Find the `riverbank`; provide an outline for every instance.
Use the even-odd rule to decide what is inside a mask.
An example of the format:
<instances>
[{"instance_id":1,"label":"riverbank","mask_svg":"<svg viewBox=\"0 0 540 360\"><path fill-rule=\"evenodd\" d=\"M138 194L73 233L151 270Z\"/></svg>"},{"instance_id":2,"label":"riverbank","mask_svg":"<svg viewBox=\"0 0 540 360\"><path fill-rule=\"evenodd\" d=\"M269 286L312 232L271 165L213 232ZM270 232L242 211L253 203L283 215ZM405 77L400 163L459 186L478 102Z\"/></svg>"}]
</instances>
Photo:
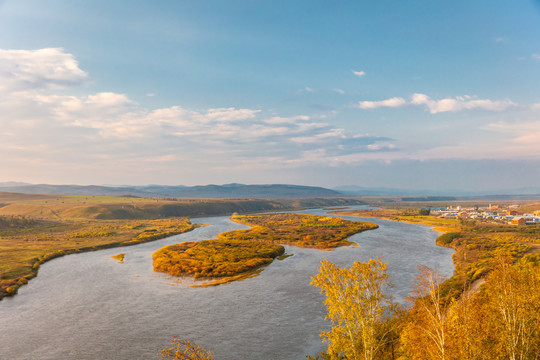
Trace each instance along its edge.
<instances>
[{"instance_id":1,"label":"riverbank","mask_svg":"<svg viewBox=\"0 0 540 360\"><path fill-rule=\"evenodd\" d=\"M540 226L533 226L521 227L504 224L497 224L473 221L462 221L454 219L446 219L428 215L420 215L418 209L381 209L368 210L340 211L330 212L337 215L381 218L383 219L431 226L435 230L441 233L436 241L436 245L452 248L455 252L452 257L455 267L454 274L443 283L441 289L443 296L450 298L459 298L461 294L472 286L476 286L481 283L480 279L489 274L502 259L513 264L526 255L536 250L540 244Z\"/></svg>"},{"instance_id":2,"label":"riverbank","mask_svg":"<svg viewBox=\"0 0 540 360\"><path fill-rule=\"evenodd\" d=\"M11 217L6 220L14 226L0 229L0 299L6 296L12 296L16 294L20 286L27 284L29 280L37 276L40 266L47 261L66 255L71 254L139 244L160 239L179 234L195 229L198 225L193 225L188 218L178 218L151 220L95 220L75 221L71 220L57 221L21 221L16 217Z\"/></svg>"},{"instance_id":3,"label":"riverbank","mask_svg":"<svg viewBox=\"0 0 540 360\"><path fill-rule=\"evenodd\" d=\"M388 220L404 222L413 224L426 225L431 226L436 231L442 234L447 232L460 231L461 228L459 220L453 219L443 219L428 215L420 215L416 209L392 209L378 208L380 209L356 210L347 211L347 210L330 211L329 214L348 216L353 216L384 219Z\"/></svg>"}]
</instances>

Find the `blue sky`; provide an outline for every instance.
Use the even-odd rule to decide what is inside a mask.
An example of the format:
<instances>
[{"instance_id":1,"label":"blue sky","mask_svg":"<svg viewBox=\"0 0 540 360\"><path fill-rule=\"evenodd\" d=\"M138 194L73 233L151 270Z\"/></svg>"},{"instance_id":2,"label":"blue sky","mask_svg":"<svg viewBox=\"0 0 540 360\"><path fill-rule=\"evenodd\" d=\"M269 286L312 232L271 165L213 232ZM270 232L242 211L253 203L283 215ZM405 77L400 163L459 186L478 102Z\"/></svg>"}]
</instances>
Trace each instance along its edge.
<instances>
[{"instance_id":1,"label":"blue sky","mask_svg":"<svg viewBox=\"0 0 540 360\"><path fill-rule=\"evenodd\" d=\"M0 0L0 162L0 181L65 184L129 184L290 183L327 186L352 185L408 188L480 190L537 186L540 173L540 1L339 1L84 1L72 0L26 1Z\"/></svg>"}]
</instances>

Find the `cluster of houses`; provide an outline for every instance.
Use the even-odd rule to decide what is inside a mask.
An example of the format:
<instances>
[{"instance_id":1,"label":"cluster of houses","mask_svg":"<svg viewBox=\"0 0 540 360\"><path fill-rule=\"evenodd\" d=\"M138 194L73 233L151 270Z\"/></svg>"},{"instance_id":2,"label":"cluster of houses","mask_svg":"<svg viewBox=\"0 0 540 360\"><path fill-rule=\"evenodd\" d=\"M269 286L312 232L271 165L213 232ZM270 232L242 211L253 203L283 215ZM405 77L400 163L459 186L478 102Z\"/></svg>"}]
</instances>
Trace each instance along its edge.
<instances>
[{"instance_id":1,"label":"cluster of houses","mask_svg":"<svg viewBox=\"0 0 540 360\"><path fill-rule=\"evenodd\" d=\"M521 213L515 209L519 207L516 205L512 205L504 208L497 205L489 205L489 207L481 208L477 206L469 208L463 208L459 206L443 208L430 208L430 214L441 217L449 218L468 219L484 221L489 221L506 223L516 225L533 225L540 224L540 210L537 210L531 213Z\"/></svg>"}]
</instances>

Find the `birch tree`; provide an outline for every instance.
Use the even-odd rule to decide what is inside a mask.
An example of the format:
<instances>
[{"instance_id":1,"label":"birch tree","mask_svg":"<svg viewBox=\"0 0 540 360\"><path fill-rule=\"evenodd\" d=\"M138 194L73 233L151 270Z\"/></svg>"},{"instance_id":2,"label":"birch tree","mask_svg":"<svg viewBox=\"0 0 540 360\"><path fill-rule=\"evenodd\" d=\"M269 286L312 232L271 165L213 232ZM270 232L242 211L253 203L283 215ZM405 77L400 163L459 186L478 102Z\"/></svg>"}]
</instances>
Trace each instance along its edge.
<instances>
[{"instance_id":1,"label":"birch tree","mask_svg":"<svg viewBox=\"0 0 540 360\"><path fill-rule=\"evenodd\" d=\"M321 292L327 296L324 302L328 312L327 317L333 324L332 330L320 333L324 341L328 341L327 356L331 359L362 359L367 360L376 359L381 350L390 340L390 332L384 322L384 315L393 310L392 298L385 294L385 290L390 284L386 270L387 266L379 257L377 260L371 259L366 263L354 262L350 268L342 268L326 260L322 261L319 273L312 280L311 284L320 288Z\"/></svg>"},{"instance_id":2,"label":"birch tree","mask_svg":"<svg viewBox=\"0 0 540 360\"><path fill-rule=\"evenodd\" d=\"M524 259L519 263L513 266L507 263L502 263L493 271L485 285L484 290L491 316L492 332L498 337L497 351L505 358L513 360L540 359L540 266Z\"/></svg>"},{"instance_id":3,"label":"birch tree","mask_svg":"<svg viewBox=\"0 0 540 360\"><path fill-rule=\"evenodd\" d=\"M420 265L412 299L414 305L409 314L409 319L402 336L402 341L413 359L429 359L448 360L446 352L448 347L447 341L446 324L449 305L447 301L442 297L440 286L446 278L439 272L424 265Z\"/></svg>"}]
</instances>

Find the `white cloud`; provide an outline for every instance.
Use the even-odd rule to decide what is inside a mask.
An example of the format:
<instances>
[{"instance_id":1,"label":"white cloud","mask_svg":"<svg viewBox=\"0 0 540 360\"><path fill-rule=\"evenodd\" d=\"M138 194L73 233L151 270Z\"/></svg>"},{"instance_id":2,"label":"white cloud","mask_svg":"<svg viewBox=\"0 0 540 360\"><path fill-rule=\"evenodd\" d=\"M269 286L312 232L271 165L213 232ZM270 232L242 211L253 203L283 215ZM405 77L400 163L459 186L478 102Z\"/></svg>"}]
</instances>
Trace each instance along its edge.
<instances>
[{"instance_id":1,"label":"white cloud","mask_svg":"<svg viewBox=\"0 0 540 360\"><path fill-rule=\"evenodd\" d=\"M497 112L507 110L518 105L509 100L495 101L487 99L478 99L474 97L465 95L466 96L460 96L453 98L446 98L438 100L434 100L424 94L417 93L412 95L411 100L411 104L416 105L424 105L432 114L444 112L458 112L466 110L478 110L493 111Z\"/></svg>"},{"instance_id":2,"label":"white cloud","mask_svg":"<svg viewBox=\"0 0 540 360\"><path fill-rule=\"evenodd\" d=\"M501 121L487 125L486 129L502 134L506 139L504 143L499 143L497 147L502 156L509 156L536 157L540 156L540 122L533 120L535 121Z\"/></svg>"},{"instance_id":3,"label":"white cloud","mask_svg":"<svg viewBox=\"0 0 540 360\"><path fill-rule=\"evenodd\" d=\"M301 115L300 116L286 117L282 117L276 116L272 117L269 119L264 120L265 123L270 124L277 124L292 123L296 123L302 121L306 121L310 120L310 116Z\"/></svg>"},{"instance_id":4,"label":"white cloud","mask_svg":"<svg viewBox=\"0 0 540 360\"><path fill-rule=\"evenodd\" d=\"M345 135L343 129L329 129L328 131L310 136L305 136L295 137L291 138L291 141L297 143L304 143L302 144L311 143L315 143L319 142L324 141L330 138L339 138L343 139L347 137Z\"/></svg>"},{"instance_id":5,"label":"white cloud","mask_svg":"<svg viewBox=\"0 0 540 360\"><path fill-rule=\"evenodd\" d=\"M351 70L353 74L359 77L361 77L365 75L366 74L365 71L359 71Z\"/></svg>"},{"instance_id":6,"label":"white cloud","mask_svg":"<svg viewBox=\"0 0 540 360\"><path fill-rule=\"evenodd\" d=\"M256 114L260 112L260 110L242 109L236 109L232 107L230 108L225 108L209 109L205 115L210 119L223 122L237 121L255 118Z\"/></svg>"},{"instance_id":7,"label":"white cloud","mask_svg":"<svg viewBox=\"0 0 540 360\"><path fill-rule=\"evenodd\" d=\"M343 90L338 88L334 88L334 89L331 90L335 92L336 92L342 95L344 95L346 92Z\"/></svg>"},{"instance_id":8,"label":"white cloud","mask_svg":"<svg viewBox=\"0 0 540 360\"><path fill-rule=\"evenodd\" d=\"M346 134L344 130L320 121L327 116L311 116L302 115L286 117L278 116L268 116L259 109L213 108L202 111L194 111L178 106L149 110L132 101L127 95L110 92L104 92L82 96L49 94L49 92L25 92L23 96L19 96L19 107L29 109L29 113L17 120L19 126L29 119L29 126L36 130L36 121L62 128L64 132L75 131L84 133L86 137L96 143L122 140L123 146L147 143L159 144L165 140L182 145L175 145L176 149L183 148L196 153L209 153L213 151L251 157L261 153L275 153L284 158L295 157L299 146L303 149L311 148L315 143L320 147L329 147L334 152L345 151L343 143L355 138ZM174 161L170 154L155 156L156 162ZM347 148L347 151L366 151L369 142L359 147ZM7 118L0 116L0 122L8 122ZM0 114L3 105L0 101Z\"/></svg>"},{"instance_id":9,"label":"white cloud","mask_svg":"<svg viewBox=\"0 0 540 360\"><path fill-rule=\"evenodd\" d=\"M536 60L540 60L540 54L534 53L536 54L532 54L531 57L532 59Z\"/></svg>"},{"instance_id":10,"label":"white cloud","mask_svg":"<svg viewBox=\"0 0 540 360\"><path fill-rule=\"evenodd\" d=\"M509 100L505 100L495 101L487 99L478 99L475 97L466 95L453 98L446 98L435 100L425 94L416 93L411 96L410 102L400 97L395 97L380 101L359 101L354 107L362 109L395 108L411 105L418 106L425 106L428 111L433 114L445 112L457 112L469 110L479 110L501 112L519 105Z\"/></svg>"},{"instance_id":11,"label":"white cloud","mask_svg":"<svg viewBox=\"0 0 540 360\"><path fill-rule=\"evenodd\" d=\"M404 99L400 97L394 97L392 98L380 101L360 101L355 107L362 109L374 109L382 107L392 107L390 108L401 107L407 105L407 101Z\"/></svg>"},{"instance_id":12,"label":"white cloud","mask_svg":"<svg viewBox=\"0 0 540 360\"><path fill-rule=\"evenodd\" d=\"M58 88L79 84L87 80L88 76L87 73L80 69L77 62L72 54L67 53L61 48L46 48L37 50L10 50L0 49L0 91L17 91L35 89Z\"/></svg>"},{"instance_id":13,"label":"white cloud","mask_svg":"<svg viewBox=\"0 0 540 360\"><path fill-rule=\"evenodd\" d=\"M94 95L89 95L86 100L86 104L95 107L103 108L112 107L122 107L128 105L135 104L124 94L119 94L111 92L102 92Z\"/></svg>"},{"instance_id":14,"label":"white cloud","mask_svg":"<svg viewBox=\"0 0 540 360\"><path fill-rule=\"evenodd\" d=\"M312 88L308 87L305 87L305 91L310 93L314 93L315 92Z\"/></svg>"}]
</instances>

